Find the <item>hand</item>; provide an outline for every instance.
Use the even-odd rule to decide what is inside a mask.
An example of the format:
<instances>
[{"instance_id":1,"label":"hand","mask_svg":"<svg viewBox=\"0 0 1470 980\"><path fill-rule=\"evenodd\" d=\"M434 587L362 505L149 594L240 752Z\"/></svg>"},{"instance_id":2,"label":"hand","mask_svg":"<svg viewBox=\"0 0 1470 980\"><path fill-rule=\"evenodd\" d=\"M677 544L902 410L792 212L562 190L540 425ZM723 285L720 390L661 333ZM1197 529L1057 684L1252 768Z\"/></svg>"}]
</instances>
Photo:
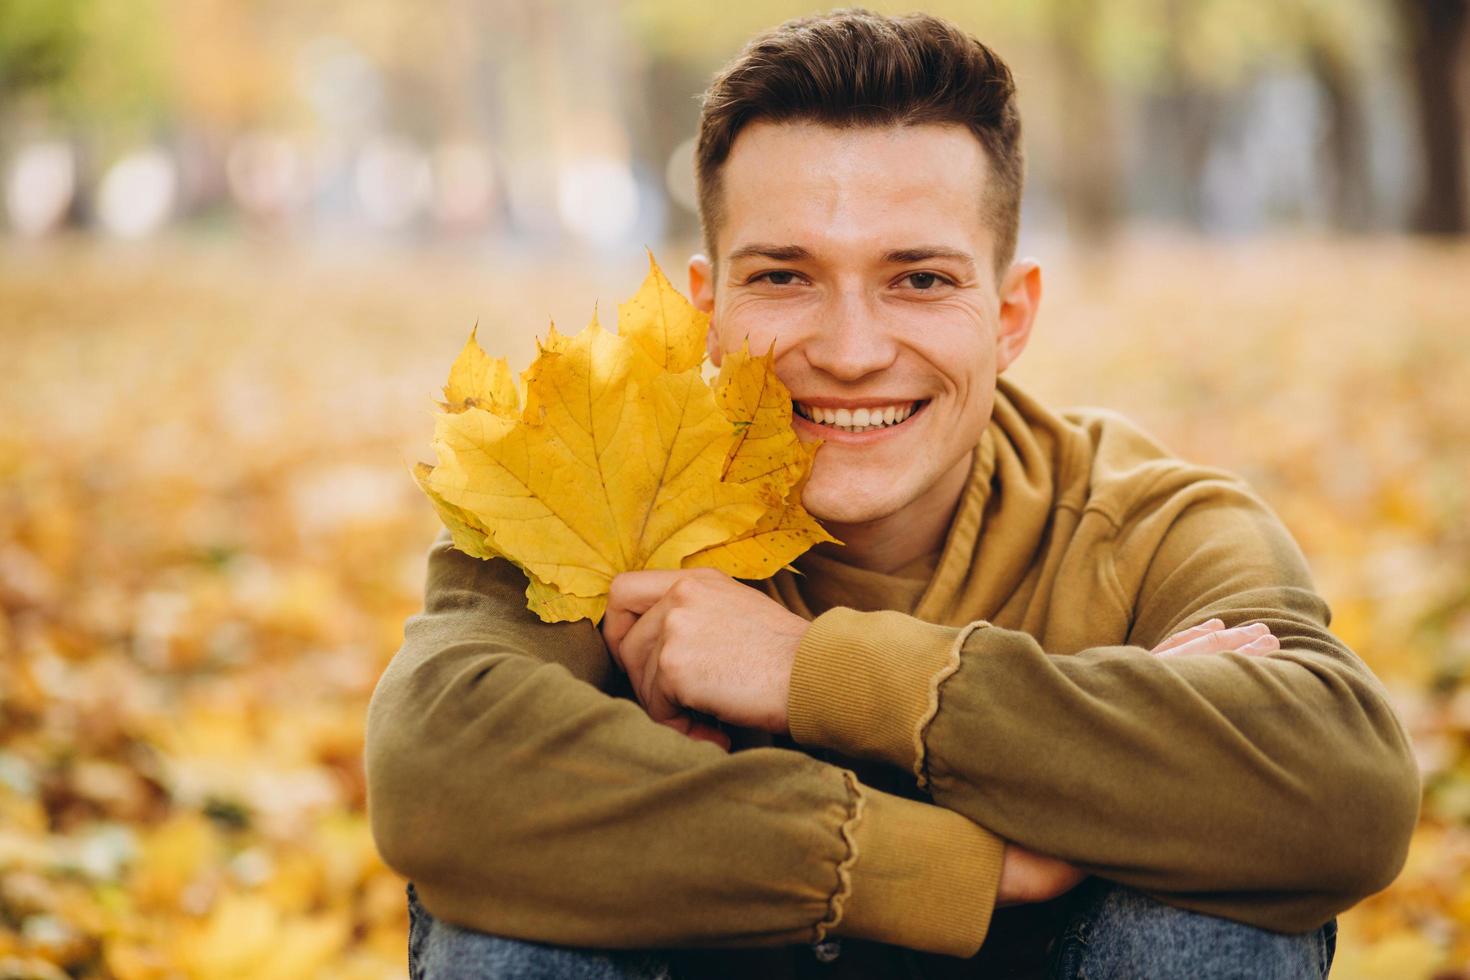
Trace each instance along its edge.
<instances>
[{"instance_id":1,"label":"hand","mask_svg":"<svg viewBox=\"0 0 1470 980\"><path fill-rule=\"evenodd\" d=\"M1080 869L1062 860L1030 851L1009 841L1004 848L1003 864L996 903L997 907L1046 901L1065 893L1081 882L1087 875Z\"/></svg>"},{"instance_id":2,"label":"hand","mask_svg":"<svg viewBox=\"0 0 1470 980\"><path fill-rule=\"evenodd\" d=\"M729 735L715 725L694 718L693 714L685 712L660 722L696 740L707 741L717 745L728 753L731 742Z\"/></svg>"},{"instance_id":3,"label":"hand","mask_svg":"<svg viewBox=\"0 0 1470 980\"><path fill-rule=\"evenodd\" d=\"M1265 624L1258 623L1225 629L1222 620L1212 619L1204 623L1173 635L1154 648L1151 652L1162 657L1217 653L1230 651L1254 655L1263 655L1280 650L1280 643Z\"/></svg>"},{"instance_id":4,"label":"hand","mask_svg":"<svg viewBox=\"0 0 1470 980\"><path fill-rule=\"evenodd\" d=\"M720 572L708 569L624 572L613 579L602 629L610 653L627 674L640 702L655 721L667 722L690 710L710 714L729 724L780 734L788 733L787 704L796 649L811 624L770 598Z\"/></svg>"}]
</instances>

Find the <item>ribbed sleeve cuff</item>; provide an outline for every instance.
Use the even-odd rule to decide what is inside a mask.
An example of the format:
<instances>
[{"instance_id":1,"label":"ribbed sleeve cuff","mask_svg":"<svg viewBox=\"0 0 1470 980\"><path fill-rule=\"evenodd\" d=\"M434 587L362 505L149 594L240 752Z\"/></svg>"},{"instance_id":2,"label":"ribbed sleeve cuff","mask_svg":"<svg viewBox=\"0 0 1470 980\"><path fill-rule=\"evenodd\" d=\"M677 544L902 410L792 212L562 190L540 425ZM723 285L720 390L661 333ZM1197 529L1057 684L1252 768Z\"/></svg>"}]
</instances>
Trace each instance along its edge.
<instances>
[{"instance_id":1,"label":"ribbed sleeve cuff","mask_svg":"<svg viewBox=\"0 0 1470 980\"><path fill-rule=\"evenodd\" d=\"M963 631L931 624L895 611L862 612L839 606L815 618L798 648L792 670L788 703L788 721L791 737L799 743L833 749L853 757L885 761L918 774L922 754L922 727L936 712L938 686L958 665L958 640Z\"/></svg>"},{"instance_id":2,"label":"ribbed sleeve cuff","mask_svg":"<svg viewBox=\"0 0 1470 980\"><path fill-rule=\"evenodd\" d=\"M987 935L998 892L1005 841L953 811L859 785L859 806L851 833L852 863L847 870L848 890L835 904L838 917L829 934L872 940L962 958L974 956Z\"/></svg>"}]
</instances>

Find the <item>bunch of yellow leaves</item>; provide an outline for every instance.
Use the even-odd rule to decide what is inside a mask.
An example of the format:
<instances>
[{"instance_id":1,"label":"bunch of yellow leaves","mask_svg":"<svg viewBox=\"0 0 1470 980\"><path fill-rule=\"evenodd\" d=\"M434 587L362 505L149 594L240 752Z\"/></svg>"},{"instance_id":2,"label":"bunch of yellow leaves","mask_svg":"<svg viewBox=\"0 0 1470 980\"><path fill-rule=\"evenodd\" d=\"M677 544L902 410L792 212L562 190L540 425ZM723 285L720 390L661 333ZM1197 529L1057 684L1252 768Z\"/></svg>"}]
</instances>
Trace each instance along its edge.
<instances>
[{"instance_id":1,"label":"bunch of yellow leaves","mask_svg":"<svg viewBox=\"0 0 1470 980\"><path fill-rule=\"evenodd\" d=\"M801 506L801 496L818 444L803 445L792 430L790 393L775 374L773 355L752 356L747 348L727 354L712 385L701 374L709 319L674 289L650 254L650 271L637 295L619 307L617 335L603 331L596 319L572 338L551 330L517 389L506 360L485 354L472 334L451 370L433 441L439 465L416 464L414 477L435 506L459 550L482 559L506 558L526 572L528 607L546 622L602 618L612 577L626 570L710 567L747 580L769 577L815 543L834 540Z\"/></svg>"}]
</instances>

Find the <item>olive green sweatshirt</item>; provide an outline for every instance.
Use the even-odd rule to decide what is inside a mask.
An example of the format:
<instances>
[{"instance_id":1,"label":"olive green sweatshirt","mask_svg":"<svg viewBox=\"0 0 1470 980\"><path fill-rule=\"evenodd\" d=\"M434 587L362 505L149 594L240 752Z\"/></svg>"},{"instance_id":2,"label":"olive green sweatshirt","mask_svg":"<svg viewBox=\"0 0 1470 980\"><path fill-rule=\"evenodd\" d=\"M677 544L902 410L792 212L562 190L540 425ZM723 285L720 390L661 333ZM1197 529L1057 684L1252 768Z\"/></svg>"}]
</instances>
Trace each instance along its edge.
<instances>
[{"instance_id":1,"label":"olive green sweatshirt","mask_svg":"<svg viewBox=\"0 0 1470 980\"><path fill-rule=\"evenodd\" d=\"M942 551L915 567L884 576L810 553L759 587L812 622L791 671L789 737L737 730L729 754L648 718L591 623L545 625L525 608L523 575L505 560L481 561L452 549L446 531L430 547L424 611L406 621L404 643L380 679L367 714L368 805L374 837L386 863L413 881L423 905L438 918L497 935L579 947L753 947L744 975L779 976L778 960L826 938L847 937L847 960L904 949L941 962L1005 942L1005 914L994 912L1005 841L1061 858L1171 904L1282 932L1312 929L1390 882L1404 863L1421 791L1407 737L1376 677L1328 628L1329 614L1298 547L1266 504L1236 475L1177 459L1117 413L1093 409L1054 413L1004 378ZM1282 643L1279 653L1155 657L1148 650L1174 633L1217 616L1229 626L1262 621Z\"/></svg>"}]
</instances>

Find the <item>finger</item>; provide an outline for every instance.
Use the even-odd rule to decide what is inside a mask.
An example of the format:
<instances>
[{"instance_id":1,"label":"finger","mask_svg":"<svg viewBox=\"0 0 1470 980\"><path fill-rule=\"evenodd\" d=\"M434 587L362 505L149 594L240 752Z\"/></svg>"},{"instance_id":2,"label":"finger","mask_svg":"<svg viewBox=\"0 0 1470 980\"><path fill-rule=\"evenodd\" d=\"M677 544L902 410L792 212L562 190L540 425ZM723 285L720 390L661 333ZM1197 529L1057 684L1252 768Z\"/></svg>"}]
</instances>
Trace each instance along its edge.
<instances>
[{"instance_id":1,"label":"finger","mask_svg":"<svg viewBox=\"0 0 1470 980\"><path fill-rule=\"evenodd\" d=\"M1172 656L1219 653L1234 649L1253 641L1262 635L1265 628L1258 623L1253 625L1214 630L1202 636L1195 637L1164 653L1159 656Z\"/></svg>"},{"instance_id":2,"label":"finger","mask_svg":"<svg viewBox=\"0 0 1470 980\"><path fill-rule=\"evenodd\" d=\"M1239 648L1235 652L1253 655L1264 655L1281 650L1280 641L1273 635L1267 634Z\"/></svg>"},{"instance_id":3,"label":"finger","mask_svg":"<svg viewBox=\"0 0 1470 980\"><path fill-rule=\"evenodd\" d=\"M638 699L651 718L661 722L679 713L683 707L667 696L659 685L659 657L662 646L662 634L665 620L670 606L664 602L652 607L636 621L623 641L624 656L631 663L636 665L636 677L633 669L629 671L629 677Z\"/></svg>"},{"instance_id":4,"label":"finger","mask_svg":"<svg viewBox=\"0 0 1470 980\"><path fill-rule=\"evenodd\" d=\"M627 667L622 655L622 647L626 634L637 619L637 615L627 610L616 607L609 603L601 624L601 630L605 644L611 656L626 673Z\"/></svg>"},{"instance_id":5,"label":"finger","mask_svg":"<svg viewBox=\"0 0 1470 980\"><path fill-rule=\"evenodd\" d=\"M646 612L643 616L628 616L631 624L616 645L609 644L609 651L627 676L641 705L644 673L648 670L648 660L654 652L654 644L659 636L656 619L637 626L649 617Z\"/></svg>"},{"instance_id":6,"label":"finger","mask_svg":"<svg viewBox=\"0 0 1470 980\"><path fill-rule=\"evenodd\" d=\"M682 578L699 574L699 570L674 569L670 570L646 570L623 572L613 578L609 587L609 605L618 607L638 615L644 613L665 595L671 586Z\"/></svg>"},{"instance_id":7,"label":"finger","mask_svg":"<svg viewBox=\"0 0 1470 980\"><path fill-rule=\"evenodd\" d=\"M1262 623L1222 630L1218 630L1186 642L1159 655L1165 657L1205 654L1214 654L1237 650L1270 635L1268 630Z\"/></svg>"},{"instance_id":8,"label":"finger","mask_svg":"<svg viewBox=\"0 0 1470 980\"><path fill-rule=\"evenodd\" d=\"M1193 627L1174 634L1155 647L1152 652L1161 653L1215 630L1224 628L1223 620L1212 619Z\"/></svg>"},{"instance_id":9,"label":"finger","mask_svg":"<svg viewBox=\"0 0 1470 980\"><path fill-rule=\"evenodd\" d=\"M660 722L695 740L707 741L718 745L728 752L731 743L728 735L719 727L694 719L693 714L689 712L683 712Z\"/></svg>"},{"instance_id":10,"label":"finger","mask_svg":"<svg viewBox=\"0 0 1470 980\"><path fill-rule=\"evenodd\" d=\"M717 727L700 722L694 722L687 734L690 738L700 741L706 741L717 745L727 752L729 751L731 742L729 736L723 731Z\"/></svg>"},{"instance_id":11,"label":"finger","mask_svg":"<svg viewBox=\"0 0 1470 980\"><path fill-rule=\"evenodd\" d=\"M1224 627L1223 621L1216 618L1186 630L1181 631L1173 635L1154 648L1151 652L1158 654L1165 652L1193 639Z\"/></svg>"},{"instance_id":12,"label":"finger","mask_svg":"<svg viewBox=\"0 0 1470 980\"><path fill-rule=\"evenodd\" d=\"M1208 642L1193 650L1182 649L1171 651L1163 656L1175 656L1187 653L1197 653L1216 654L1226 652L1235 652L1256 655L1274 652L1280 649L1279 640L1269 633L1261 633L1259 629L1239 628L1231 631L1222 631L1204 639Z\"/></svg>"},{"instance_id":13,"label":"finger","mask_svg":"<svg viewBox=\"0 0 1470 980\"><path fill-rule=\"evenodd\" d=\"M634 622L664 596L672 585L682 577L693 574L693 570L641 570L620 573L613 578L609 587L608 604L602 625L603 636L610 652L621 664L621 645Z\"/></svg>"},{"instance_id":14,"label":"finger","mask_svg":"<svg viewBox=\"0 0 1470 980\"><path fill-rule=\"evenodd\" d=\"M656 657L666 607L655 606L643 615L633 617L633 623L619 642L618 658L640 703L646 707L645 690L649 672ZM662 721L669 713L665 713L656 719Z\"/></svg>"},{"instance_id":15,"label":"finger","mask_svg":"<svg viewBox=\"0 0 1470 980\"><path fill-rule=\"evenodd\" d=\"M623 591L616 592L610 591L608 604L602 623L602 633L610 654L627 670L624 660L623 648L627 634L648 607L641 604L635 608L625 605L624 601L627 597L627 593ZM614 588L618 580L619 576L613 580Z\"/></svg>"}]
</instances>

